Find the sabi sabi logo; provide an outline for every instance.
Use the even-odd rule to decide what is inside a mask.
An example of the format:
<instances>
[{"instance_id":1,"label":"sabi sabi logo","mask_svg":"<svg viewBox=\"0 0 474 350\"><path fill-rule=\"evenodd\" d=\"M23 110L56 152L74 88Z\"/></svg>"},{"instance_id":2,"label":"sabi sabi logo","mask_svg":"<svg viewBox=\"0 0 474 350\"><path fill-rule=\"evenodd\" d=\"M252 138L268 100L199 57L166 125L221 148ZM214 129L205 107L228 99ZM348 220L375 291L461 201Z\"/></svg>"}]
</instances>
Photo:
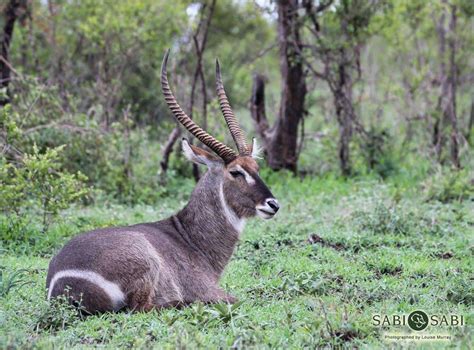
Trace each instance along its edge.
<instances>
[{"instance_id":1,"label":"sabi sabi logo","mask_svg":"<svg viewBox=\"0 0 474 350\"><path fill-rule=\"evenodd\" d=\"M428 326L429 320L428 316L425 312L421 311L415 311L411 313L410 313L408 317L408 325L412 330L419 331L423 330Z\"/></svg>"},{"instance_id":2,"label":"sabi sabi logo","mask_svg":"<svg viewBox=\"0 0 474 350\"><path fill-rule=\"evenodd\" d=\"M415 331L423 331L429 326L434 327L453 326L455 327L460 326L464 326L464 317L461 315L449 314L451 315L442 315L434 314L429 316L428 314L420 310L416 310L407 315L406 314L400 315L396 314L392 315L388 315L376 314L372 316L373 325L381 327L394 326L406 326Z\"/></svg>"}]
</instances>

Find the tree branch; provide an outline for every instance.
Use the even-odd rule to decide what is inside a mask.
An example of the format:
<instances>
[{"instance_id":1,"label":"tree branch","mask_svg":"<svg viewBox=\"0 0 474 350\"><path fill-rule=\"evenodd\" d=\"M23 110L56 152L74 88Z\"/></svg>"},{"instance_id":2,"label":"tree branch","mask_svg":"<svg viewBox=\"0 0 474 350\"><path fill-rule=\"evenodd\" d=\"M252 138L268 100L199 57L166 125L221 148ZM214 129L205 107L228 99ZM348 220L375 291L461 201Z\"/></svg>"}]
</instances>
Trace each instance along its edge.
<instances>
[{"instance_id":1,"label":"tree branch","mask_svg":"<svg viewBox=\"0 0 474 350\"><path fill-rule=\"evenodd\" d=\"M256 127L257 132L262 139L264 143L264 148L266 148L266 145L269 141L269 124L266 116L265 105L265 77L259 74L255 74L253 80L253 85L251 98L250 105L250 110L252 119Z\"/></svg>"}]
</instances>

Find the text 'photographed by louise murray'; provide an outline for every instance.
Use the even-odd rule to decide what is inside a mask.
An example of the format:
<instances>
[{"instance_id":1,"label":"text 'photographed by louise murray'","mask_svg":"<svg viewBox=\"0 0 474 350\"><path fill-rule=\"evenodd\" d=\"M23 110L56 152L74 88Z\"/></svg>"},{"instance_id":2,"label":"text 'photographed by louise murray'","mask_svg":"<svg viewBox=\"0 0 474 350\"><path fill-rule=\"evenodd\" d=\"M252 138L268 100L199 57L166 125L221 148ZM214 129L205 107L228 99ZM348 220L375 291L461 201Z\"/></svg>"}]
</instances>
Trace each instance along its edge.
<instances>
[{"instance_id":1,"label":"text 'photographed by louise murray'","mask_svg":"<svg viewBox=\"0 0 474 350\"><path fill-rule=\"evenodd\" d=\"M387 342L450 342L453 338L452 329L456 327L465 327L465 319L463 315L451 314L428 314L420 309L407 314L373 314L372 321L373 326L382 328L386 330L382 335L382 339Z\"/></svg>"}]
</instances>

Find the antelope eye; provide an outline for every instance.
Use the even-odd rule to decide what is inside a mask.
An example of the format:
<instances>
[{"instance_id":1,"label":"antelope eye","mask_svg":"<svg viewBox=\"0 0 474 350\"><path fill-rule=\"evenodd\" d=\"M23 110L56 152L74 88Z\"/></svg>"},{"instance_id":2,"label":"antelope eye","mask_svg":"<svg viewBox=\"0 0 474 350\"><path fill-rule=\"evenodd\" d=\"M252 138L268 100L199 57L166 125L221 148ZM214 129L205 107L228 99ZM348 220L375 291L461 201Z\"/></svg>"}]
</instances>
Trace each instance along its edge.
<instances>
[{"instance_id":1,"label":"antelope eye","mask_svg":"<svg viewBox=\"0 0 474 350\"><path fill-rule=\"evenodd\" d=\"M243 176L242 172L241 172L237 170L231 170L230 173L234 178L236 178L240 176Z\"/></svg>"}]
</instances>

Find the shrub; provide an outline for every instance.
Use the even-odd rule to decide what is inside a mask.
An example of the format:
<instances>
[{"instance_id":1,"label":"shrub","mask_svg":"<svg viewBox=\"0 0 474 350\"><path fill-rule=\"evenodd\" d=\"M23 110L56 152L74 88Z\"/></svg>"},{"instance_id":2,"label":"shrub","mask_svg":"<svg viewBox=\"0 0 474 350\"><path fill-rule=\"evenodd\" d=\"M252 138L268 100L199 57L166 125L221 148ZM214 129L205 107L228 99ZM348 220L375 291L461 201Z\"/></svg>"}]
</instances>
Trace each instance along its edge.
<instances>
[{"instance_id":1,"label":"shrub","mask_svg":"<svg viewBox=\"0 0 474 350\"><path fill-rule=\"evenodd\" d=\"M386 129L370 128L367 132L366 136L358 142L358 150L365 162L368 170L373 172L384 179L392 175L396 172L396 164L394 148L394 141L392 136Z\"/></svg>"},{"instance_id":2,"label":"shrub","mask_svg":"<svg viewBox=\"0 0 474 350\"><path fill-rule=\"evenodd\" d=\"M373 211L357 211L353 213L352 218L353 222L362 230L366 230L376 234L386 234L390 233L399 234L407 234L409 230L410 224L409 220L394 206L389 207L384 205L383 203L379 203L375 207Z\"/></svg>"},{"instance_id":3,"label":"shrub","mask_svg":"<svg viewBox=\"0 0 474 350\"><path fill-rule=\"evenodd\" d=\"M473 175L469 173L467 169L459 170L453 170L440 167L434 174L423 182L422 187L425 194L425 199L428 201L436 200L445 203L453 201L462 201L470 198L474 198L474 179Z\"/></svg>"},{"instance_id":4,"label":"shrub","mask_svg":"<svg viewBox=\"0 0 474 350\"><path fill-rule=\"evenodd\" d=\"M32 224L40 223L41 231L45 232L61 210L65 209L85 196L89 192L85 187L86 177L79 172L73 173L65 171L61 156L65 146L61 146L53 148L47 147L41 149L33 143L32 147L23 147L28 136L19 125L23 126L19 114L10 105L6 105L0 111L0 213L6 214L1 218L0 242L10 245L14 242L25 243L32 243L38 233Z\"/></svg>"},{"instance_id":5,"label":"shrub","mask_svg":"<svg viewBox=\"0 0 474 350\"><path fill-rule=\"evenodd\" d=\"M24 154L20 164L15 165L4 160L0 165L0 210L10 216L15 216L19 218L27 211L37 213L41 219L42 231L46 231L52 220L58 215L61 210L65 209L88 193L88 190L84 187L84 183L87 178L80 173L72 174L61 170L61 164L58 159L63 147L47 149L45 153L40 153L37 147L33 147L33 154Z\"/></svg>"},{"instance_id":6,"label":"shrub","mask_svg":"<svg viewBox=\"0 0 474 350\"><path fill-rule=\"evenodd\" d=\"M8 137L0 142L7 145L9 161L22 155L20 153L33 154L35 146L42 155L48 150L67 145L60 150L58 159L62 171L73 174L81 173L87 176L89 185L93 185L96 190L94 198L110 199L131 204L156 202L159 197L169 194L159 185L157 174L160 154L159 143L151 139L149 129L137 127L128 108L114 116L115 121L106 127L101 122L101 111L93 105L86 114L77 111L78 102L71 95L61 96L56 86L45 85L36 79L29 77L25 77L16 83L14 88L20 92L13 98L12 105L6 106L0 113L0 132Z\"/></svg>"},{"instance_id":7,"label":"shrub","mask_svg":"<svg viewBox=\"0 0 474 350\"><path fill-rule=\"evenodd\" d=\"M5 297L9 292L15 288L20 288L25 285L31 283L31 281L27 279L26 275L29 271L25 269L21 269L14 271L9 271L4 267L0 267L0 297Z\"/></svg>"},{"instance_id":8,"label":"shrub","mask_svg":"<svg viewBox=\"0 0 474 350\"><path fill-rule=\"evenodd\" d=\"M73 305L68 301L67 290L65 295L61 295L52 299L48 302L41 303L38 308L35 309L35 315L32 319L32 326L36 332L45 330L50 332L54 332L66 329L66 328L74 325L82 319L84 318L81 305Z\"/></svg>"}]
</instances>

